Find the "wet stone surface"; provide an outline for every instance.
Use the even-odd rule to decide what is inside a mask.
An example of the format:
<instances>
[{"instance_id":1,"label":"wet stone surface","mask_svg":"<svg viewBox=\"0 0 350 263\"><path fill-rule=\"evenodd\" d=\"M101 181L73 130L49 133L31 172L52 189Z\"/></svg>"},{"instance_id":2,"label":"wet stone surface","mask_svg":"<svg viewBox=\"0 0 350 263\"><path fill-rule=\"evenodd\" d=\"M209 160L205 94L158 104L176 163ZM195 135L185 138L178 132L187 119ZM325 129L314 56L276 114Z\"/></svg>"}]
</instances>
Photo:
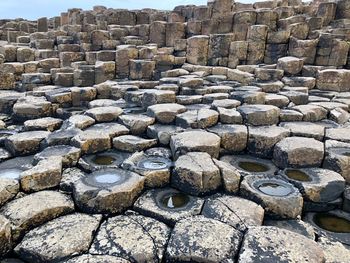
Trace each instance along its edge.
<instances>
[{"instance_id":1,"label":"wet stone surface","mask_svg":"<svg viewBox=\"0 0 350 263\"><path fill-rule=\"evenodd\" d=\"M171 10L142 9L132 10L95 6L90 10L72 8L51 18L44 17L31 21L24 19L0 19L0 263L104 263L166 263L170 262L233 263L348 263L350 250L349 230L350 196L350 0L325 1L317 0L308 2L299 0L265 1L244 4L230 0L211 0L205 5L180 5Z\"/></svg>"}]
</instances>

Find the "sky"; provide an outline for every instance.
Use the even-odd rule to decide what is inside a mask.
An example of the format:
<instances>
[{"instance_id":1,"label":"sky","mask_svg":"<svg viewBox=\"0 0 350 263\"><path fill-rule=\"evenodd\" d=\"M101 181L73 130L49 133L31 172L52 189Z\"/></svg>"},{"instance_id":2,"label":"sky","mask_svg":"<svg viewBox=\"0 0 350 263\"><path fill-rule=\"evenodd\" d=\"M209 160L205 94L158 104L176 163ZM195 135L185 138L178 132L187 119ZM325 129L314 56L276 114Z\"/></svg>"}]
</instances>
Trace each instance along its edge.
<instances>
[{"instance_id":1,"label":"sky","mask_svg":"<svg viewBox=\"0 0 350 263\"><path fill-rule=\"evenodd\" d=\"M61 12L65 12L69 8L82 8L86 10L92 9L93 6L98 5L103 5L107 7L114 8L139 9L146 8L152 8L164 10L172 10L175 6L180 5L192 4L197 5L206 5L207 0L0 0L0 19L9 18L15 18L36 19L40 17L51 17L60 15ZM241 0L238 2L256 2L253 0Z\"/></svg>"}]
</instances>

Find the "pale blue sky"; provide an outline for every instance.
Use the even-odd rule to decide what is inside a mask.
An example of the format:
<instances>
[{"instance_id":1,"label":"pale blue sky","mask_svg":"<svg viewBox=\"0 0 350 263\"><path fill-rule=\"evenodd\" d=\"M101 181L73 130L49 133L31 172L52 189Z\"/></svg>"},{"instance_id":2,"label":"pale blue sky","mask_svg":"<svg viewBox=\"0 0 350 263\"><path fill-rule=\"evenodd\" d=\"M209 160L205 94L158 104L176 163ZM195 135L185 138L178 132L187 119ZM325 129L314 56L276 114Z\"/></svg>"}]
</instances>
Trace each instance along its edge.
<instances>
[{"instance_id":1,"label":"pale blue sky","mask_svg":"<svg viewBox=\"0 0 350 263\"><path fill-rule=\"evenodd\" d=\"M20 17L28 19L34 19L45 16L50 17L56 16L70 8L76 7L85 9L86 10L90 9L95 5L102 5L113 8L141 9L144 8L152 8L168 10L172 10L175 6L187 4L206 5L207 0L135 0L0 0L0 18L16 18ZM252 0L242 0L239 2L255 2Z\"/></svg>"}]
</instances>

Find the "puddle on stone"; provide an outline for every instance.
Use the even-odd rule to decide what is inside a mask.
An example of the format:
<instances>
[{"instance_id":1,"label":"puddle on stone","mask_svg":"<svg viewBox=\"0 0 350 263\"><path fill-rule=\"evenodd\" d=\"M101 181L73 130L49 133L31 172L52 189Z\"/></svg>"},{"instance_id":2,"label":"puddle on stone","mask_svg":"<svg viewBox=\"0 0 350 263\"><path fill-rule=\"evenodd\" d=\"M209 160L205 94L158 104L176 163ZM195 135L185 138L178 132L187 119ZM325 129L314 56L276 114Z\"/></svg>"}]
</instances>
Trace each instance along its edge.
<instances>
[{"instance_id":1,"label":"puddle on stone","mask_svg":"<svg viewBox=\"0 0 350 263\"><path fill-rule=\"evenodd\" d=\"M285 186L285 185L274 182L265 182L256 187L263 193L272 196L285 196L291 193L292 191L290 187Z\"/></svg>"},{"instance_id":2,"label":"puddle on stone","mask_svg":"<svg viewBox=\"0 0 350 263\"><path fill-rule=\"evenodd\" d=\"M319 214L315 214L313 219L316 225L323 229L331 232L340 233L350 233L350 221L346 219L332 214L326 213L317 213Z\"/></svg>"},{"instance_id":3,"label":"puddle on stone","mask_svg":"<svg viewBox=\"0 0 350 263\"><path fill-rule=\"evenodd\" d=\"M137 165L139 168L147 170L160 170L165 169L169 167L170 161L167 159L160 157L151 157L140 161Z\"/></svg>"},{"instance_id":4,"label":"puddle on stone","mask_svg":"<svg viewBox=\"0 0 350 263\"><path fill-rule=\"evenodd\" d=\"M116 160L113 156L107 155L96 155L92 160L93 163L97 165L103 166L112 165Z\"/></svg>"},{"instance_id":5,"label":"puddle on stone","mask_svg":"<svg viewBox=\"0 0 350 263\"><path fill-rule=\"evenodd\" d=\"M294 180L304 182L310 182L311 180L311 178L305 172L298 170L287 170L286 173L287 177Z\"/></svg>"},{"instance_id":6,"label":"puddle on stone","mask_svg":"<svg viewBox=\"0 0 350 263\"><path fill-rule=\"evenodd\" d=\"M20 178L20 174L24 171L23 170L15 168L10 168L8 169L2 169L0 172L0 178L13 179L18 180Z\"/></svg>"},{"instance_id":7,"label":"puddle on stone","mask_svg":"<svg viewBox=\"0 0 350 263\"><path fill-rule=\"evenodd\" d=\"M247 161L241 161L243 162L239 162L238 166L242 169L248 172L256 172L254 173L261 172L266 172L270 169L267 166L257 162Z\"/></svg>"},{"instance_id":8,"label":"puddle on stone","mask_svg":"<svg viewBox=\"0 0 350 263\"><path fill-rule=\"evenodd\" d=\"M104 170L100 170L93 173L84 178L84 180L87 185L96 186L108 187L114 185L122 183L126 178L126 177L125 173L121 170L117 169L106 169Z\"/></svg>"},{"instance_id":9,"label":"puddle on stone","mask_svg":"<svg viewBox=\"0 0 350 263\"><path fill-rule=\"evenodd\" d=\"M110 172L106 172L106 173L98 175L95 176L94 179L97 183L104 184L114 184L120 181L121 180L121 176L117 174Z\"/></svg>"},{"instance_id":10,"label":"puddle on stone","mask_svg":"<svg viewBox=\"0 0 350 263\"><path fill-rule=\"evenodd\" d=\"M181 193L173 193L169 195L167 195L161 199L161 205L169 209L175 209L184 207L189 203L190 199L188 195Z\"/></svg>"}]
</instances>

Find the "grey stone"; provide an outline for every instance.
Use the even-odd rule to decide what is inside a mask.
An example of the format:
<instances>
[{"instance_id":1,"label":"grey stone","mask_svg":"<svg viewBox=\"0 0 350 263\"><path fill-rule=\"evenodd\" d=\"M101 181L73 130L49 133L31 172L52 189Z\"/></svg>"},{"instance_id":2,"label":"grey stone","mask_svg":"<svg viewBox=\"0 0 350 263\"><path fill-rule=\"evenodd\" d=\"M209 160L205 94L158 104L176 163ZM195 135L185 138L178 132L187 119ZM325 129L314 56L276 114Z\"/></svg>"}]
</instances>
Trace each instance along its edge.
<instances>
[{"instance_id":1,"label":"grey stone","mask_svg":"<svg viewBox=\"0 0 350 263\"><path fill-rule=\"evenodd\" d=\"M21 187L25 192L34 192L52 188L58 186L61 180L62 166L62 157L49 157L49 158L39 161L37 165L32 168L25 171L21 173L20 177L20 181Z\"/></svg>"},{"instance_id":2,"label":"grey stone","mask_svg":"<svg viewBox=\"0 0 350 263\"><path fill-rule=\"evenodd\" d=\"M314 166L321 166L324 156L324 144L316 140L311 138L295 137L289 137L284 139L277 143L274 149L273 158L276 165L281 168L291 167L300 168Z\"/></svg>"},{"instance_id":3,"label":"grey stone","mask_svg":"<svg viewBox=\"0 0 350 263\"><path fill-rule=\"evenodd\" d=\"M200 214L204 203L204 200L200 198L184 194L175 189L169 188L163 189L153 189L146 192L135 201L134 205L134 209L142 214L146 216L150 216L167 224L174 226L179 220ZM164 205L165 199L170 197L175 203L176 194L186 195L188 199L187 202L178 207L173 203L174 207L168 206L166 202Z\"/></svg>"},{"instance_id":4,"label":"grey stone","mask_svg":"<svg viewBox=\"0 0 350 263\"><path fill-rule=\"evenodd\" d=\"M303 199L298 189L291 184L286 181L274 176L258 175L249 175L244 177L244 179L241 184L240 191L242 196L254 201L260 204L264 208L266 213L272 216L280 218L296 218L300 216L302 212L303 206ZM278 190L272 190L271 195L270 192L264 192L261 190L265 183L268 191L269 184L275 185Z\"/></svg>"},{"instance_id":5,"label":"grey stone","mask_svg":"<svg viewBox=\"0 0 350 263\"><path fill-rule=\"evenodd\" d=\"M261 227L253 227L248 230L243 240L242 248L241 248L238 260L239 263L248 262L281 262L285 261L292 262L305 262L320 263L325 261L324 253L317 243L303 236L284 229L268 226Z\"/></svg>"},{"instance_id":6,"label":"grey stone","mask_svg":"<svg viewBox=\"0 0 350 263\"><path fill-rule=\"evenodd\" d=\"M241 233L228 225L218 221L200 216L189 218L187 218L180 221L176 224L169 241L166 253L166 257L169 262L185 262L189 261L200 262L230 262L237 254L242 237Z\"/></svg>"},{"instance_id":7,"label":"grey stone","mask_svg":"<svg viewBox=\"0 0 350 263\"><path fill-rule=\"evenodd\" d=\"M127 216L122 215L110 218L102 224L90 248L90 253L96 255L107 255L120 257L128 260L132 262L158 262L162 261L165 248L170 232L170 228L163 223L151 218L132 214Z\"/></svg>"},{"instance_id":8,"label":"grey stone","mask_svg":"<svg viewBox=\"0 0 350 263\"><path fill-rule=\"evenodd\" d=\"M11 250L12 246L11 229L10 222L4 217L0 215L0 256L4 256L6 254Z\"/></svg>"},{"instance_id":9,"label":"grey stone","mask_svg":"<svg viewBox=\"0 0 350 263\"><path fill-rule=\"evenodd\" d=\"M242 232L246 231L249 227L254 226L261 226L263 222L264 216L264 209L258 204L248 200L239 197L224 195L217 197L209 198L206 202L203 208L202 213L205 217L211 218L222 222L229 225Z\"/></svg>"},{"instance_id":10,"label":"grey stone","mask_svg":"<svg viewBox=\"0 0 350 263\"><path fill-rule=\"evenodd\" d=\"M274 106L268 105L243 105L238 108L238 110L242 115L243 118L246 123L252 125L256 126L271 125L276 124L280 121L279 120L280 109Z\"/></svg>"},{"instance_id":11,"label":"grey stone","mask_svg":"<svg viewBox=\"0 0 350 263\"><path fill-rule=\"evenodd\" d=\"M186 111L186 107L182 105L176 104L169 104L165 103L167 104L161 104L155 105L148 107L147 112L147 114L151 117L155 117L156 121L164 124L169 124L175 121L176 115L182 113Z\"/></svg>"},{"instance_id":12,"label":"grey stone","mask_svg":"<svg viewBox=\"0 0 350 263\"><path fill-rule=\"evenodd\" d=\"M175 187L181 189L185 192L196 195L204 194L213 191L217 189L221 186L221 178L219 169L214 163L208 153L196 152L191 152L184 155L180 156L175 163L174 173L171 179L171 184Z\"/></svg>"},{"instance_id":13,"label":"grey stone","mask_svg":"<svg viewBox=\"0 0 350 263\"><path fill-rule=\"evenodd\" d=\"M248 134L248 130L246 126L242 125L219 124L215 126L208 129L207 128L208 131L218 135L221 139L221 147L225 150L229 152L239 152L244 151L247 145Z\"/></svg>"},{"instance_id":14,"label":"grey stone","mask_svg":"<svg viewBox=\"0 0 350 263\"><path fill-rule=\"evenodd\" d=\"M11 224L13 240L18 240L29 230L40 225L57 217L74 211L74 203L70 197L55 191L40 191L11 201L1 208L0 213L8 219Z\"/></svg>"},{"instance_id":15,"label":"grey stone","mask_svg":"<svg viewBox=\"0 0 350 263\"><path fill-rule=\"evenodd\" d=\"M74 214L63 216L50 221L43 225L28 232L14 250L16 254L18 254L20 258L27 261L42 262L55 262L66 259L71 256L87 252L93 239L93 235L98 227L102 216L93 216L75 213Z\"/></svg>"},{"instance_id":16,"label":"grey stone","mask_svg":"<svg viewBox=\"0 0 350 263\"><path fill-rule=\"evenodd\" d=\"M289 136L289 132L287 129L280 127L269 126L255 127L251 126L253 127L249 127L248 150L251 153L260 157L266 157L271 158L273 154L273 150L276 143L285 138Z\"/></svg>"},{"instance_id":17,"label":"grey stone","mask_svg":"<svg viewBox=\"0 0 350 263\"><path fill-rule=\"evenodd\" d=\"M219 157L220 143L220 137L212 133L207 132L199 130L195 131L188 131L184 132L171 136L170 146L174 157L177 157L182 154L186 154L188 152L205 152L215 158Z\"/></svg>"},{"instance_id":18,"label":"grey stone","mask_svg":"<svg viewBox=\"0 0 350 263\"><path fill-rule=\"evenodd\" d=\"M105 168L107 169L102 169L87 175L74 182L73 194L76 205L85 212L90 213L115 213L120 212L131 206L144 187L144 178L135 173L121 169ZM107 179L103 178L107 177Z\"/></svg>"},{"instance_id":19,"label":"grey stone","mask_svg":"<svg viewBox=\"0 0 350 263\"><path fill-rule=\"evenodd\" d=\"M113 146L118 150L129 152L132 152L141 151L156 145L157 141L158 140L152 139L144 139L141 137L130 135L122 135L124 136L120 136L113 139Z\"/></svg>"}]
</instances>

